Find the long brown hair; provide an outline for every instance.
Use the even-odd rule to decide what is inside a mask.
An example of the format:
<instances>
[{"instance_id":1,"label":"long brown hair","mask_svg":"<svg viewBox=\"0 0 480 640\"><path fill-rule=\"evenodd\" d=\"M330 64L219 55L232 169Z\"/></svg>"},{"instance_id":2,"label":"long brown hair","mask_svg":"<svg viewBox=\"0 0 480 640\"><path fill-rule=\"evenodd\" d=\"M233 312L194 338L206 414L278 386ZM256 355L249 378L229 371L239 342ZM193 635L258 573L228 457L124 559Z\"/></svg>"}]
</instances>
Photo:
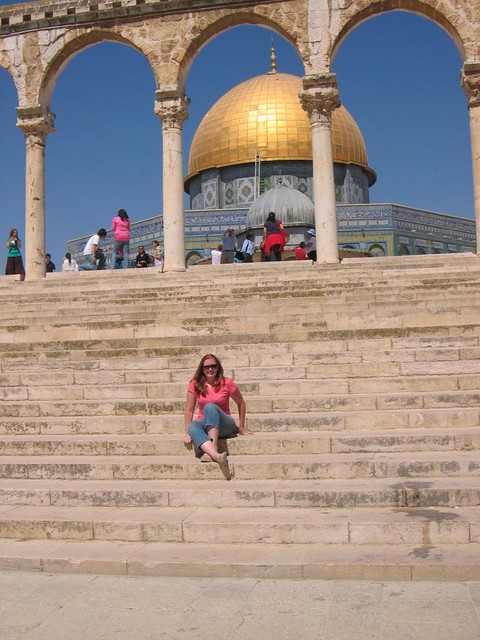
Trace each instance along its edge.
<instances>
[{"instance_id":1,"label":"long brown hair","mask_svg":"<svg viewBox=\"0 0 480 640\"><path fill-rule=\"evenodd\" d=\"M205 354L202 358L192 379L197 393L202 396L206 396L206 377L203 370L204 363L208 359L213 359L217 365L215 381L214 386L216 391L218 392L225 382L223 367L219 359L213 354Z\"/></svg>"}]
</instances>

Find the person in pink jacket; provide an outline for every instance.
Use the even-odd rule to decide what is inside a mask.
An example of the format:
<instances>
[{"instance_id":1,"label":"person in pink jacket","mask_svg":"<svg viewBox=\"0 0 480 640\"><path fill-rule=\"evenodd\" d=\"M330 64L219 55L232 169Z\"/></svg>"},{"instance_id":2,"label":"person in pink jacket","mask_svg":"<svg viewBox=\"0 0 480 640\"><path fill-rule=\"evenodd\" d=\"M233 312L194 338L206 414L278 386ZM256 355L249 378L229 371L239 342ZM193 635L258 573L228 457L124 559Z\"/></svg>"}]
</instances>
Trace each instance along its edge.
<instances>
[{"instance_id":1,"label":"person in pink jacket","mask_svg":"<svg viewBox=\"0 0 480 640\"><path fill-rule=\"evenodd\" d=\"M113 218L112 223L112 228L114 239L110 263L110 269L119 268L129 268L129 253L130 231L130 222L128 214L124 209L120 209L116 217Z\"/></svg>"}]
</instances>

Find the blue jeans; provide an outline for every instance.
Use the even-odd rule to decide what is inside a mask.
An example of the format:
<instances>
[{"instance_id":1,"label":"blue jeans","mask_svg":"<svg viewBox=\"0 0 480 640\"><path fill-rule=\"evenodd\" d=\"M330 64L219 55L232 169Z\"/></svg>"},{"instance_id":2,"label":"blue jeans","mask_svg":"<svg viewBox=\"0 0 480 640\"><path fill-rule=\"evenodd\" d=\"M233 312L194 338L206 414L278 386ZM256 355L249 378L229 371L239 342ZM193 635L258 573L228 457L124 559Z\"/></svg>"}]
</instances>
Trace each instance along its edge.
<instances>
[{"instance_id":1,"label":"blue jeans","mask_svg":"<svg viewBox=\"0 0 480 640\"><path fill-rule=\"evenodd\" d=\"M110 260L110 269L129 268L129 240L114 240L113 245L112 252ZM123 248L123 262L117 261L118 254L121 248Z\"/></svg>"},{"instance_id":2,"label":"blue jeans","mask_svg":"<svg viewBox=\"0 0 480 640\"><path fill-rule=\"evenodd\" d=\"M97 249L96 255L97 259L95 264L93 261L93 257L92 254L84 255L84 257L88 263L79 265L79 270L101 270L105 268L106 259L104 253L100 250Z\"/></svg>"},{"instance_id":3,"label":"blue jeans","mask_svg":"<svg viewBox=\"0 0 480 640\"><path fill-rule=\"evenodd\" d=\"M231 437L237 433L238 429L233 416L225 414L215 403L207 403L204 408L204 418L190 423L188 427L188 432L191 437L196 448L199 449L202 444L211 440L207 432L207 427L213 427L219 429L219 438L226 438Z\"/></svg>"}]
</instances>

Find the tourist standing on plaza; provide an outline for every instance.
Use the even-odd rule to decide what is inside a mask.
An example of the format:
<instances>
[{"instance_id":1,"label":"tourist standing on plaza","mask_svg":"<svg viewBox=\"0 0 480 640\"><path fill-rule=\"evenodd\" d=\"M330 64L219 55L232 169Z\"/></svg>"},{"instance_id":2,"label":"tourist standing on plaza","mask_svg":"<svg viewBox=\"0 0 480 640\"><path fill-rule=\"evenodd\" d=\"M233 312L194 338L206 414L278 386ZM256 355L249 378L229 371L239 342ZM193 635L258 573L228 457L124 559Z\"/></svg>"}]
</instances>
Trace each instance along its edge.
<instances>
[{"instance_id":1,"label":"tourist standing on plaza","mask_svg":"<svg viewBox=\"0 0 480 640\"><path fill-rule=\"evenodd\" d=\"M120 209L116 217L113 218L112 223L112 228L114 239L110 263L110 269L129 268L129 253L130 231L130 222L128 214L124 209ZM123 253L123 260L120 259Z\"/></svg>"},{"instance_id":2,"label":"tourist standing on plaza","mask_svg":"<svg viewBox=\"0 0 480 640\"><path fill-rule=\"evenodd\" d=\"M286 241L288 235L284 230L283 226L279 220L277 220L274 212L270 212L265 222L263 233L263 237L265 242L264 249L267 261L281 261Z\"/></svg>"},{"instance_id":3,"label":"tourist standing on plaza","mask_svg":"<svg viewBox=\"0 0 480 640\"><path fill-rule=\"evenodd\" d=\"M255 250L253 243L253 233L248 233L242 245L242 249L241 250L244 256L244 261L247 263L253 263L253 257Z\"/></svg>"},{"instance_id":4,"label":"tourist standing on plaza","mask_svg":"<svg viewBox=\"0 0 480 640\"><path fill-rule=\"evenodd\" d=\"M100 228L97 233L91 236L86 245L83 252L83 255L86 260L86 264L82 264L79 266L79 270L105 270L106 258L103 252L99 247L99 241L107 236L107 232L104 228Z\"/></svg>"},{"instance_id":5,"label":"tourist standing on plaza","mask_svg":"<svg viewBox=\"0 0 480 640\"><path fill-rule=\"evenodd\" d=\"M221 259L221 264L233 264L234 260L234 252L236 248L236 239L233 228L229 228L225 233L223 237L223 245Z\"/></svg>"},{"instance_id":6,"label":"tourist standing on plaza","mask_svg":"<svg viewBox=\"0 0 480 640\"><path fill-rule=\"evenodd\" d=\"M51 258L51 254L47 253L46 256L46 273L50 273L55 272L56 268L54 263L52 262Z\"/></svg>"},{"instance_id":7,"label":"tourist standing on plaza","mask_svg":"<svg viewBox=\"0 0 480 640\"><path fill-rule=\"evenodd\" d=\"M78 270L78 266L76 261L71 257L71 253L67 252L65 255L65 258L62 264L62 272L77 272Z\"/></svg>"},{"instance_id":8,"label":"tourist standing on plaza","mask_svg":"<svg viewBox=\"0 0 480 640\"><path fill-rule=\"evenodd\" d=\"M217 249L212 249L211 251L211 255L212 265L219 265L221 262L221 260L223 245L218 245Z\"/></svg>"},{"instance_id":9,"label":"tourist standing on plaza","mask_svg":"<svg viewBox=\"0 0 480 640\"><path fill-rule=\"evenodd\" d=\"M18 235L18 230L14 228L10 230L9 238L6 243L6 247L8 251L5 275L20 275L24 277L25 273L20 250L21 246L21 241Z\"/></svg>"},{"instance_id":10,"label":"tourist standing on plaza","mask_svg":"<svg viewBox=\"0 0 480 640\"><path fill-rule=\"evenodd\" d=\"M218 453L218 439L231 437L237 434L244 435L252 435L245 425L246 405L242 395L236 383L230 378L226 377L220 360L213 354L203 356L188 387L185 411L185 432L184 443L188 445L195 444L197 458L201 456L203 461L213 461L218 463L226 478L230 480L230 472L228 464L227 453ZM237 404L239 416L238 428L230 410L230 397ZM195 420L192 419L197 403L199 410Z\"/></svg>"},{"instance_id":11,"label":"tourist standing on plaza","mask_svg":"<svg viewBox=\"0 0 480 640\"><path fill-rule=\"evenodd\" d=\"M306 244L307 254L308 259L315 261L317 260L317 249L316 236L315 229L312 228L307 231L309 237Z\"/></svg>"}]
</instances>

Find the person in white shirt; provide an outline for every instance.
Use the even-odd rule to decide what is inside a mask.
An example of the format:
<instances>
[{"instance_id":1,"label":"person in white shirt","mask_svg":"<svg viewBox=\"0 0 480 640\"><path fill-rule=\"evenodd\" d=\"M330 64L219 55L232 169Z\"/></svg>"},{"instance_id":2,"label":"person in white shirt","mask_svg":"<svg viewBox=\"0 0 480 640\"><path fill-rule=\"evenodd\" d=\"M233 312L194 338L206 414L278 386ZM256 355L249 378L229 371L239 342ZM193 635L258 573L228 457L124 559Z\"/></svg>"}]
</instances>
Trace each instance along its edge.
<instances>
[{"instance_id":1,"label":"person in white shirt","mask_svg":"<svg viewBox=\"0 0 480 640\"><path fill-rule=\"evenodd\" d=\"M211 252L212 265L219 265L221 262L221 258L223 246L222 245L218 245L217 249L212 249Z\"/></svg>"},{"instance_id":2,"label":"person in white shirt","mask_svg":"<svg viewBox=\"0 0 480 640\"><path fill-rule=\"evenodd\" d=\"M83 254L87 262L79 266L79 270L105 270L106 258L103 252L98 246L101 238L105 238L107 234L106 230L104 228L100 228L97 233L90 237L84 249Z\"/></svg>"},{"instance_id":3,"label":"person in white shirt","mask_svg":"<svg viewBox=\"0 0 480 640\"><path fill-rule=\"evenodd\" d=\"M242 249L241 250L243 254L245 263L253 263L253 256L255 249L253 243L253 234L248 233L242 245Z\"/></svg>"},{"instance_id":4,"label":"person in white shirt","mask_svg":"<svg viewBox=\"0 0 480 640\"><path fill-rule=\"evenodd\" d=\"M76 272L78 271L78 267L77 262L73 259L72 259L71 255L68 251L65 255L65 258L62 264L62 272Z\"/></svg>"}]
</instances>

